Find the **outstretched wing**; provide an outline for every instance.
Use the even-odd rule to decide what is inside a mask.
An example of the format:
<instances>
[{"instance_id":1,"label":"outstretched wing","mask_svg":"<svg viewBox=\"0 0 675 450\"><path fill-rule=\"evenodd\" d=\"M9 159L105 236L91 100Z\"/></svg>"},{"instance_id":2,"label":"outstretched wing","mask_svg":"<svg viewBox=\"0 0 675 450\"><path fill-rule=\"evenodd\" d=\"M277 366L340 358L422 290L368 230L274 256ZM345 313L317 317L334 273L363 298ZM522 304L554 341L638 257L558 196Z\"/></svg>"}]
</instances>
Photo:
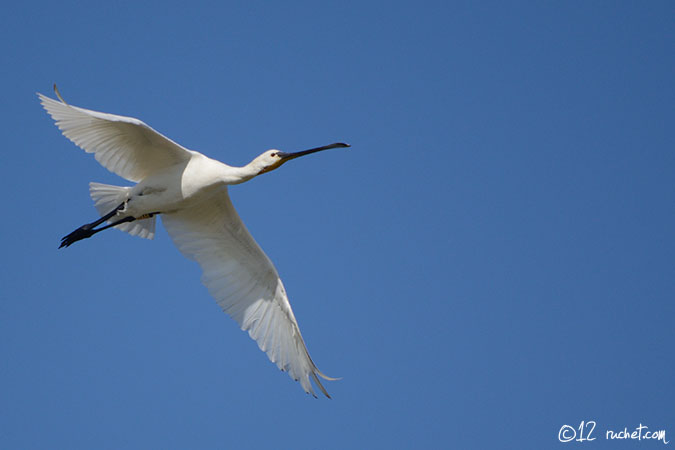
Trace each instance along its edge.
<instances>
[{"instance_id":1,"label":"outstretched wing","mask_svg":"<svg viewBox=\"0 0 675 450\"><path fill-rule=\"evenodd\" d=\"M269 359L283 371L287 371L294 380L299 381L306 392L315 395L310 380L310 376L325 395L329 396L318 377L333 380L320 372L309 355L283 285L274 266L246 229L230 201L226 187L201 203L174 213L162 214L164 225L177 247L185 256L198 262L203 270L202 281L224 311L230 315L257 342L260 349L267 353Z\"/></svg>"},{"instance_id":2,"label":"outstretched wing","mask_svg":"<svg viewBox=\"0 0 675 450\"><path fill-rule=\"evenodd\" d=\"M68 139L87 152L94 153L96 160L107 169L116 174L131 181L137 182L158 171L187 160L191 157L191 152L156 131L138 119L93 111L70 105L61 101L54 100L38 93L42 105L55 121L58 127Z\"/></svg>"}]
</instances>

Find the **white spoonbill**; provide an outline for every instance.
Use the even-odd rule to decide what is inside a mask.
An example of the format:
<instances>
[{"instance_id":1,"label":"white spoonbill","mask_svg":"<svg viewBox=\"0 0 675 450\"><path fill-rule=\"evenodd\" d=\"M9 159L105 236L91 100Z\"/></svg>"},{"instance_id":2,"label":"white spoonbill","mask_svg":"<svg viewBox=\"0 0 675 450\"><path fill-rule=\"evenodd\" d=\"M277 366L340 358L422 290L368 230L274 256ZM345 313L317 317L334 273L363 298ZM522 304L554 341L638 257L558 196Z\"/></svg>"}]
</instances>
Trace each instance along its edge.
<instances>
[{"instance_id":1,"label":"white spoonbill","mask_svg":"<svg viewBox=\"0 0 675 450\"><path fill-rule=\"evenodd\" d=\"M202 281L221 308L239 324L278 367L300 383L305 392L315 395L310 378L326 396L330 397L319 379L335 380L321 373L310 357L281 280L273 264L248 232L229 199L227 186L241 183L277 168L291 159L328 149L350 147L341 142L289 154L278 150L268 150L243 167L230 166L183 147L157 132L138 119L92 111L67 104L54 86L59 102L38 93L41 103L67 138L88 153L93 153L97 161L108 170L136 184L127 188L90 182L90 194L101 217L93 222L82 226L63 238L60 247L65 247L111 227L145 238L153 239L156 216L161 214L165 227L177 247L186 257L196 260L203 270Z\"/></svg>"}]
</instances>

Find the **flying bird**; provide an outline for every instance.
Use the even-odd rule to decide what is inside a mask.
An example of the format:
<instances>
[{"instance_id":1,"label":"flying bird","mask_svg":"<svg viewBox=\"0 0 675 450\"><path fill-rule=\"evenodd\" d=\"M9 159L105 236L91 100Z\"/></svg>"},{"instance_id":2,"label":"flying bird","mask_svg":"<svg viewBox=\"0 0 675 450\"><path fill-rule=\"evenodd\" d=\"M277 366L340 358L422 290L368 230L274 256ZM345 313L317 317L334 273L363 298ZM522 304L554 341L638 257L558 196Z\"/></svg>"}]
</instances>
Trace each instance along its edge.
<instances>
[{"instance_id":1,"label":"flying bird","mask_svg":"<svg viewBox=\"0 0 675 450\"><path fill-rule=\"evenodd\" d=\"M227 186L245 182L261 174L269 172L298 157L330 149L349 147L346 143L336 143L293 153L269 149L243 167L233 167L181 146L153 129L138 119L88 110L66 103L54 85L58 101L37 93L42 105L52 118L65 137L88 153L93 153L97 161L108 170L136 184L126 187L90 182L90 195L101 218L76 229L61 240L60 249L112 227L149 240L154 237L156 217L161 215L163 224L177 247L185 256L198 262L203 272L202 281L221 308L239 324L278 367L300 383L304 391L316 397L310 378L325 396L331 398L319 379L333 380L318 369L309 354L283 284L273 264L250 234L231 203Z\"/></svg>"}]
</instances>

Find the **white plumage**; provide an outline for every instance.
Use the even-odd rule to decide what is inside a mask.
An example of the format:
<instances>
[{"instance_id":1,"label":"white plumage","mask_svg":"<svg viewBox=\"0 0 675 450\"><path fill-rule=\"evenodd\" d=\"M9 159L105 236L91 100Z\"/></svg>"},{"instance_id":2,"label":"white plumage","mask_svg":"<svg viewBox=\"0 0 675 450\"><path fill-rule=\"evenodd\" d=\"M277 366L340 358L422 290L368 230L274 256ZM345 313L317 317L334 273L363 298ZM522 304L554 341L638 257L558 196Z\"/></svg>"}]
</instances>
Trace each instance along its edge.
<instances>
[{"instance_id":1,"label":"white plumage","mask_svg":"<svg viewBox=\"0 0 675 450\"><path fill-rule=\"evenodd\" d=\"M258 344L272 362L300 383L305 392L315 395L310 378L324 394L328 395L319 378L335 380L321 373L310 357L292 310L283 284L274 266L246 229L229 199L227 185L240 183L277 168L290 159L331 148L349 147L341 142L292 154L270 149L243 167L232 167L185 148L165 137L137 119L92 111L67 104L57 92L60 102L38 94L42 104L65 136L88 153L93 153L98 162L112 172L137 184L131 188L91 183L90 194L102 219L79 228L62 240L62 247L113 226L134 235L150 239L154 237L156 215L161 214L167 231L180 251L187 257L198 262L203 270L202 281L217 302ZM93 228L106 220L109 224L98 229Z\"/></svg>"}]
</instances>

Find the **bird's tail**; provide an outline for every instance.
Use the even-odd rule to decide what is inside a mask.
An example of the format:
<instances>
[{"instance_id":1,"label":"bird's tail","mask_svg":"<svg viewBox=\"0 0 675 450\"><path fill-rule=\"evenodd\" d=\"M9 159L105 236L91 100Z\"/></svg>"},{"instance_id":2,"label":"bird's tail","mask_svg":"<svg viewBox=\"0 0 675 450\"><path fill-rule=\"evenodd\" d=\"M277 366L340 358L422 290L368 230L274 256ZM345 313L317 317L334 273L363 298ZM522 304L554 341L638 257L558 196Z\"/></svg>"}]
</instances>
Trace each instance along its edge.
<instances>
[{"instance_id":1,"label":"bird's tail","mask_svg":"<svg viewBox=\"0 0 675 450\"><path fill-rule=\"evenodd\" d=\"M127 201L129 196L130 187L125 187L109 185L94 182L90 182L90 195L100 215L103 216L111 212L121 204ZM121 224L113 227L133 235L148 239L153 239L155 231L155 216L149 218ZM112 222L119 219L114 217L108 223Z\"/></svg>"}]
</instances>

